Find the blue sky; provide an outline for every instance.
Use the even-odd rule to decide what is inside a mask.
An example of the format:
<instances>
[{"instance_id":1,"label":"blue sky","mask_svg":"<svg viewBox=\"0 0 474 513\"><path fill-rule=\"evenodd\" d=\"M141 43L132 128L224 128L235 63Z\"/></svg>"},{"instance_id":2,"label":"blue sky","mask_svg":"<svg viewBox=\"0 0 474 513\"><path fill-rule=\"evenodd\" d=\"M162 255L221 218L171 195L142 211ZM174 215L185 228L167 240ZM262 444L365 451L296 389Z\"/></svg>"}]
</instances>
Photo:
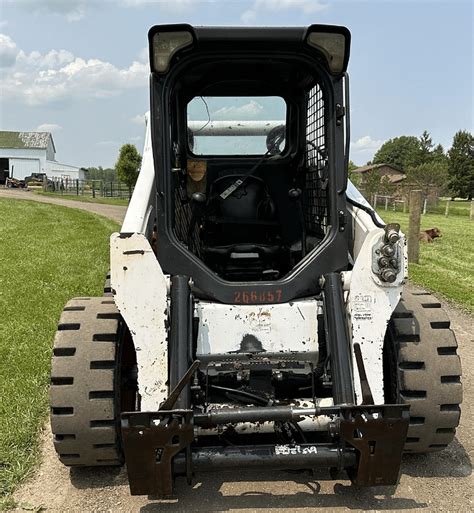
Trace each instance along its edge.
<instances>
[{"instance_id":1,"label":"blue sky","mask_svg":"<svg viewBox=\"0 0 474 513\"><path fill-rule=\"evenodd\" d=\"M447 149L456 130L473 128L473 8L471 0L407 1L255 0L202 2L194 0L0 0L0 129L25 131L38 129L52 131L59 161L80 166L113 166L122 143L133 142L141 152L143 141L143 114L148 108L147 32L150 26L161 23L184 22L199 25L307 25L313 23L331 23L348 26L352 33L352 47L349 71L351 78L352 141L351 158L358 164L366 163L385 140L401 135L420 135L425 129Z\"/></svg>"}]
</instances>

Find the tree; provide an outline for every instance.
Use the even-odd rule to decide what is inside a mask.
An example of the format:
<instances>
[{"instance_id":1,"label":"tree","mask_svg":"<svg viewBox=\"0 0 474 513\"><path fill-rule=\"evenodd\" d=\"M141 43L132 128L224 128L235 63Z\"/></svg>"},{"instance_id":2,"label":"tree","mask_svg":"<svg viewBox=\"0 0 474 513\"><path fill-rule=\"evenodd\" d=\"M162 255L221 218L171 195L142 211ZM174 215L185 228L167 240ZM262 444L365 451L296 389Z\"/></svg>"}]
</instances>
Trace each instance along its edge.
<instances>
[{"instance_id":1,"label":"tree","mask_svg":"<svg viewBox=\"0 0 474 513\"><path fill-rule=\"evenodd\" d=\"M359 167L351 160L349 160L348 167L348 177L351 182L357 187L361 186L362 180L362 174L358 173L353 172Z\"/></svg>"},{"instance_id":2,"label":"tree","mask_svg":"<svg viewBox=\"0 0 474 513\"><path fill-rule=\"evenodd\" d=\"M429 133L425 130L419 139L420 150L417 159L421 165L422 164L430 161L432 156L433 144L432 139Z\"/></svg>"},{"instance_id":3,"label":"tree","mask_svg":"<svg viewBox=\"0 0 474 513\"><path fill-rule=\"evenodd\" d=\"M126 184L129 190L129 195L131 195L132 186L134 186L137 180L142 158L136 148L133 144L124 144L120 149L119 156L115 166L119 180Z\"/></svg>"},{"instance_id":4,"label":"tree","mask_svg":"<svg viewBox=\"0 0 474 513\"><path fill-rule=\"evenodd\" d=\"M415 185L423 191L425 197L429 195L431 189L435 187L441 190L447 186L448 180L448 172L446 160L436 160L432 157L430 161L408 168L407 173L407 179L408 183Z\"/></svg>"},{"instance_id":5,"label":"tree","mask_svg":"<svg viewBox=\"0 0 474 513\"><path fill-rule=\"evenodd\" d=\"M449 161L448 162L448 171L450 179L449 186L454 196L467 197L470 201L474 194L474 137L470 132L461 130L454 135L452 147L448 152Z\"/></svg>"},{"instance_id":6,"label":"tree","mask_svg":"<svg viewBox=\"0 0 474 513\"><path fill-rule=\"evenodd\" d=\"M373 164L378 164L380 163L389 164L403 171L409 168L408 167L416 165L420 163L420 140L413 136L400 136L386 141L376 153L372 161Z\"/></svg>"},{"instance_id":7,"label":"tree","mask_svg":"<svg viewBox=\"0 0 474 513\"><path fill-rule=\"evenodd\" d=\"M371 169L363 174L362 184L364 192L364 196L370 201L374 201L373 200L375 194L387 195L391 193L392 187L387 176L381 175L378 169Z\"/></svg>"},{"instance_id":8,"label":"tree","mask_svg":"<svg viewBox=\"0 0 474 513\"><path fill-rule=\"evenodd\" d=\"M108 182L117 181L117 174L115 169L111 168L102 168L102 166L97 167L93 167L85 168L86 175L87 179L92 180L102 180Z\"/></svg>"}]
</instances>

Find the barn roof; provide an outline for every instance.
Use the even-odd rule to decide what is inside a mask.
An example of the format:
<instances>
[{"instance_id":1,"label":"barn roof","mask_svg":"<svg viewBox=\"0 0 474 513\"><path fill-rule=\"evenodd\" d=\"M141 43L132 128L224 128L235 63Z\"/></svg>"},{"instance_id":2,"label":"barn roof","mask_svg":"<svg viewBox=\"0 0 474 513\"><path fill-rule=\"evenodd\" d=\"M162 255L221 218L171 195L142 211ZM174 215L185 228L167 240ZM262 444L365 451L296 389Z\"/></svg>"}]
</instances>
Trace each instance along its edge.
<instances>
[{"instance_id":1,"label":"barn roof","mask_svg":"<svg viewBox=\"0 0 474 513\"><path fill-rule=\"evenodd\" d=\"M373 164L359 167L353 170L353 172L358 173L364 173L370 171L374 169L378 169L383 167L387 167L392 169L396 172L401 173L399 174L404 174L402 170L401 171L398 167L391 165L393 164L380 163L382 164Z\"/></svg>"},{"instance_id":2,"label":"barn roof","mask_svg":"<svg viewBox=\"0 0 474 513\"><path fill-rule=\"evenodd\" d=\"M56 151L52 137L51 132L27 132L5 131L0 131L0 148L9 148L19 149L23 148L28 149L47 149L48 144L50 138L53 146L53 150Z\"/></svg>"}]
</instances>

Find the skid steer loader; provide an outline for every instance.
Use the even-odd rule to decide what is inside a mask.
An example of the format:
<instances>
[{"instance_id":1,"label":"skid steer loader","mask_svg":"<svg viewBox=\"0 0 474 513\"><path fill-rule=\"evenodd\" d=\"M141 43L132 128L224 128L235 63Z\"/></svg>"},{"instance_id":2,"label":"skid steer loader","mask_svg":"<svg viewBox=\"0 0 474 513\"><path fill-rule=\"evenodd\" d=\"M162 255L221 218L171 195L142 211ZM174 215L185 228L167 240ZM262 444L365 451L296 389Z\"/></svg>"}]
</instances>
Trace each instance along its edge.
<instances>
[{"instance_id":1,"label":"skid steer loader","mask_svg":"<svg viewBox=\"0 0 474 513\"><path fill-rule=\"evenodd\" d=\"M315 25L304 28L198 28L182 24L154 26L149 32L151 102L141 171L121 231L110 236L111 271L104 296L71 299L63 310L54 344L50 396L53 439L60 461L68 466L127 465L131 493L170 496L175 476L185 476L189 483L197 472L236 468L294 469L327 468L332 476L343 470L357 486L396 485L403 452L439 451L452 441L460 418L461 372L454 334L438 301L428 293L403 288L407 273L405 239L398 224L385 224L348 179L349 137L349 97L347 69L351 33L344 27Z\"/></svg>"}]
</instances>

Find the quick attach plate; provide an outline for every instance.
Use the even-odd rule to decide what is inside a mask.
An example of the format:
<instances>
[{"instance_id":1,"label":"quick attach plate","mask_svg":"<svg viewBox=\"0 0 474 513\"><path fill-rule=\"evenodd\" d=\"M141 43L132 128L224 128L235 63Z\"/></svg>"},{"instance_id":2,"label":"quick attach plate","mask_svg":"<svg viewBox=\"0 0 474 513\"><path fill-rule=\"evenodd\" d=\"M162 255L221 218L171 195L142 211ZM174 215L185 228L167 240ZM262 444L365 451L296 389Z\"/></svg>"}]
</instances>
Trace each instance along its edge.
<instances>
[{"instance_id":1,"label":"quick attach plate","mask_svg":"<svg viewBox=\"0 0 474 513\"><path fill-rule=\"evenodd\" d=\"M409 424L409 405L360 406L340 407L343 418L340 422L340 435L343 440L355 448L358 452L358 468L348 469L349 476L354 484L361 486L377 486L396 485L398 481L402 455Z\"/></svg>"},{"instance_id":2,"label":"quick attach plate","mask_svg":"<svg viewBox=\"0 0 474 513\"><path fill-rule=\"evenodd\" d=\"M176 454L190 445L194 438L191 410L174 410L170 411L122 413L121 418L122 441L127 468L131 495L155 495L161 497L168 497L172 495L173 479L173 459Z\"/></svg>"}]
</instances>

